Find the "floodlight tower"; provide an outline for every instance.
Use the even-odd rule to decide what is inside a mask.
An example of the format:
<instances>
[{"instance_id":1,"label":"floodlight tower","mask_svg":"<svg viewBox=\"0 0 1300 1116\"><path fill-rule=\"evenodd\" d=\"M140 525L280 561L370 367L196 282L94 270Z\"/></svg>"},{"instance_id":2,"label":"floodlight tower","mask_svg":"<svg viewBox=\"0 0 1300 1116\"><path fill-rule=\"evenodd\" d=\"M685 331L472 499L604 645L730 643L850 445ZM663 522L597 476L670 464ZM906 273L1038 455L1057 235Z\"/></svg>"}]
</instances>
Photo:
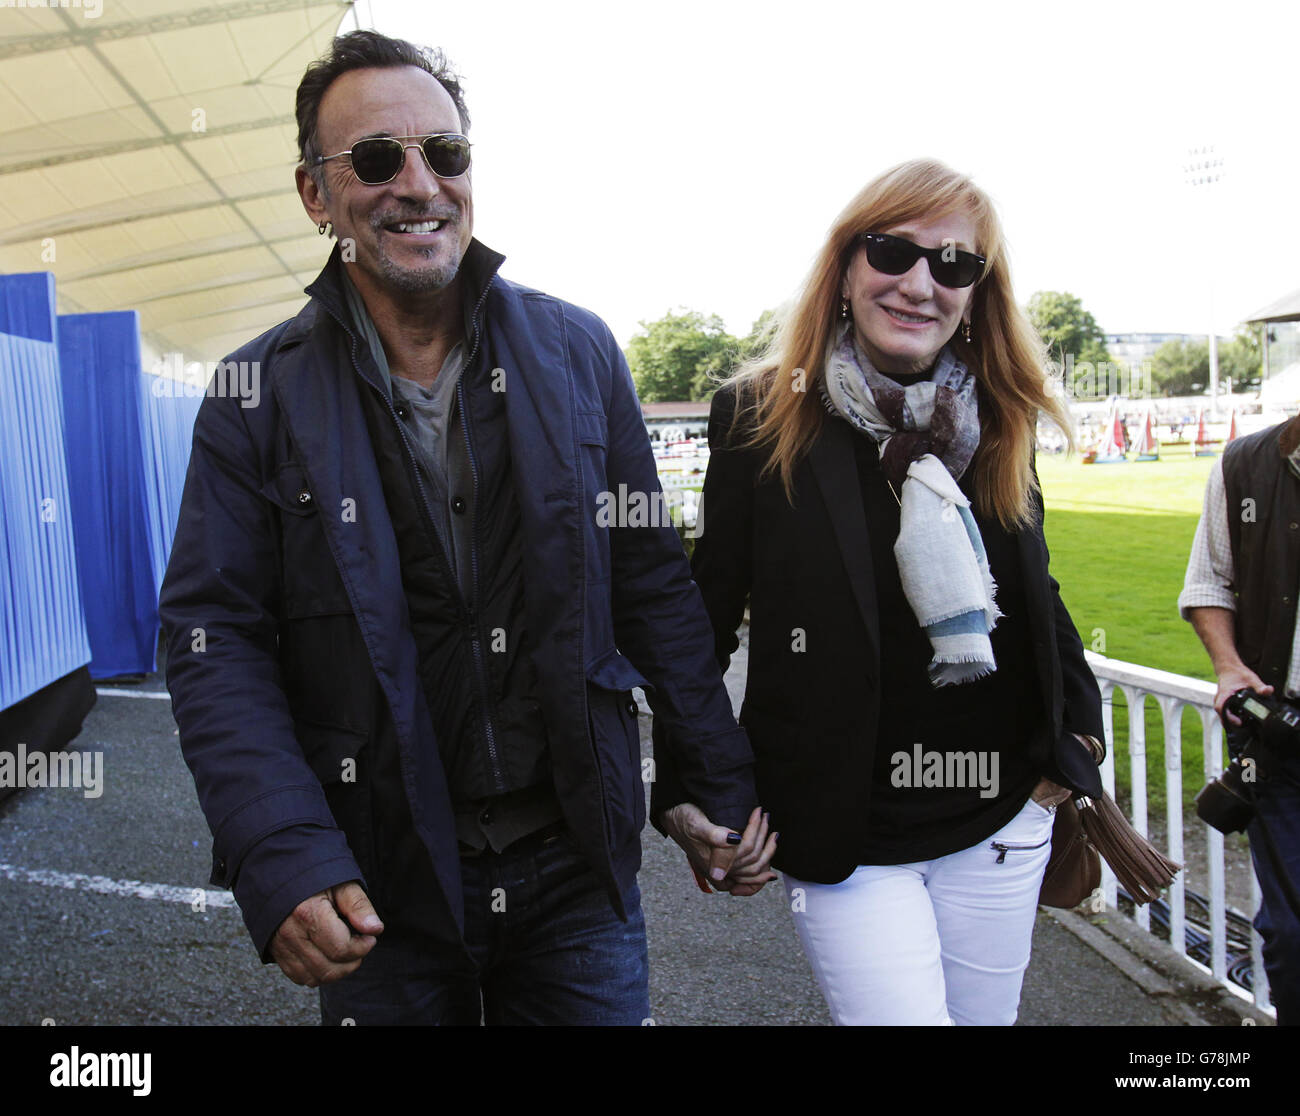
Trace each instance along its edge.
<instances>
[{"instance_id":1,"label":"floodlight tower","mask_svg":"<svg viewBox=\"0 0 1300 1116\"><path fill-rule=\"evenodd\" d=\"M1205 193L1209 199L1218 193L1214 188L1222 177L1224 161L1216 152L1214 146L1189 149L1184 170L1185 180L1188 185ZM1214 321L1214 290L1216 261L1212 258L1209 270L1209 322L1210 328L1208 342L1209 366L1210 417L1215 420L1219 417L1218 396L1219 381L1218 370L1217 337ZM1211 207L1207 201L1207 210Z\"/></svg>"}]
</instances>

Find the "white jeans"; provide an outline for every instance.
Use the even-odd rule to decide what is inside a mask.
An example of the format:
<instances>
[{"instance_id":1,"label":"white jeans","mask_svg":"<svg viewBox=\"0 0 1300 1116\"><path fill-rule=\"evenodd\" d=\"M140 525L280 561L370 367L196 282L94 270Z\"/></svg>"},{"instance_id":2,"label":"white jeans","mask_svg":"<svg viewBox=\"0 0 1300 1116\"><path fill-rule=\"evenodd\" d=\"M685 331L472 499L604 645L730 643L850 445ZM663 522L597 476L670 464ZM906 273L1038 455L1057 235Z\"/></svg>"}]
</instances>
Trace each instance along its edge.
<instances>
[{"instance_id":1,"label":"white jeans","mask_svg":"<svg viewBox=\"0 0 1300 1116\"><path fill-rule=\"evenodd\" d=\"M1004 828L975 846L934 860L896 865L860 866L847 880L831 886L784 877L796 928L836 1025L1011 1025L1016 1019L1024 971L1028 965L1039 890L1049 854L1054 813L1030 800ZM1009 846L1005 852L992 847L994 842Z\"/></svg>"}]
</instances>

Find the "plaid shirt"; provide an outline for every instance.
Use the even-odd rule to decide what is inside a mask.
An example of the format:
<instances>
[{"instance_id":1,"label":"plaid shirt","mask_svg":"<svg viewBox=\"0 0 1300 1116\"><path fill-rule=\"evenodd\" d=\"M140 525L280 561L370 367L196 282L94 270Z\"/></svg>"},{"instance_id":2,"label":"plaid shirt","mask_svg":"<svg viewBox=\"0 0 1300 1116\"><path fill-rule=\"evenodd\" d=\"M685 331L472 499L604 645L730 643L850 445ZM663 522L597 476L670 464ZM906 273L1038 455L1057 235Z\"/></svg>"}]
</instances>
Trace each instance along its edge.
<instances>
[{"instance_id":1,"label":"plaid shirt","mask_svg":"<svg viewBox=\"0 0 1300 1116\"><path fill-rule=\"evenodd\" d=\"M1188 610L1200 607L1217 607L1236 612L1236 603L1232 588L1235 578L1235 567L1231 551L1222 463L1221 459L1215 461L1206 488L1203 512L1198 524L1187 567L1184 586L1178 600L1180 613L1184 619L1190 619ZM1300 697L1300 623L1297 623L1286 686L1286 696L1293 699Z\"/></svg>"}]
</instances>

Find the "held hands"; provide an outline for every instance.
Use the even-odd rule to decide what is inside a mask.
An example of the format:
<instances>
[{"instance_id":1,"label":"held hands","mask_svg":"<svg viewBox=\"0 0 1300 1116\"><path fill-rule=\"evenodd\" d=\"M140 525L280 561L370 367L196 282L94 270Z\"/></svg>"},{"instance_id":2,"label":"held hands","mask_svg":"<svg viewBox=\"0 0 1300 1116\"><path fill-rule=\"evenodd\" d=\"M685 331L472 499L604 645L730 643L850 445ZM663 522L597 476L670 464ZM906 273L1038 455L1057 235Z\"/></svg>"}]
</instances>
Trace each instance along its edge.
<instances>
[{"instance_id":1,"label":"held hands","mask_svg":"<svg viewBox=\"0 0 1300 1116\"><path fill-rule=\"evenodd\" d=\"M707 880L715 889L727 891L734 896L754 895L777 876L768 868L776 850L777 834L768 832L769 820L760 808L755 807L743 834L736 834L726 827L713 824L696 805L684 803L665 811L662 817L664 827L686 854L699 881Z\"/></svg>"},{"instance_id":2,"label":"held hands","mask_svg":"<svg viewBox=\"0 0 1300 1116\"><path fill-rule=\"evenodd\" d=\"M288 977L296 983L312 987L338 980L354 971L376 943L376 937L384 928L360 884L352 881L328 889L301 902L279 927L269 947L270 954Z\"/></svg>"}]
</instances>

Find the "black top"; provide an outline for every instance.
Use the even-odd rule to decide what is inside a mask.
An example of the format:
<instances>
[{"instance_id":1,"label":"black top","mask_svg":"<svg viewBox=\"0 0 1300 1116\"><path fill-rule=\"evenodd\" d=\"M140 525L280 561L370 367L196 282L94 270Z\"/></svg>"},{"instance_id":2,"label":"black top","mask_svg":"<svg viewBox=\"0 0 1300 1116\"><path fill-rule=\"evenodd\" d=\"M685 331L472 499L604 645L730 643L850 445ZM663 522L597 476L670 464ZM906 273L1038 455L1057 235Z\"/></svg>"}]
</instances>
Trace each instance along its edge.
<instances>
[{"instance_id":1,"label":"black top","mask_svg":"<svg viewBox=\"0 0 1300 1116\"><path fill-rule=\"evenodd\" d=\"M899 532L900 507L880 467L875 441L864 435L854 440L870 540L880 627L881 695L867 832L860 863L893 864L932 859L965 849L996 832L1020 811L1039 778L1040 764L1029 756L1029 739L1044 717L1032 649L1032 639L1015 536L974 512L997 588L996 601L1003 614L990 636L997 670L975 681L935 688L927 677L932 648L904 595L893 550Z\"/></svg>"},{"instance_id":2,"label":"black top","mask_svg":"<svg viewBox=\"0 0 1300 1116\"><path fill-rule=\"evenodd\" d=\"M873 531L883 531L881 542L892 566L890 526L874 508L870 523L864 504L859 452L876 459L870 441L843 419L827 414L805 457L796 464L788 493L779 475L763 474L769 451L745 446L732 434L737 404L734 389L715 392L710 410L710 459L702 499L707 526L696 540L691 565L714 631L717 660L725 664L734 651L748 602L750 612L748 677L742 719L754 752L759 798L779 835L775 868L804 881L833 884L846 880L863 861L868 825L874 811L872 773L879 749L880 706L900 703L881 675L900 650L882 640ZM1038 773L1086 794L1100 795L1098 769L1070 732L1103 737L1100 695L1077 632L1051 577L1041 527L1041 500L1033 492L1030 522L1012 537L1019 576L1005 574L1006 558L995 553L994 566L1004 581L1003 607L1028 626L1033 670L1022 672L1035 689L1042 715L1022 746L1034 756ZM656 776L651 785L653 815L689 798L680 778L680 763L656 719ZM1001 645L1010 625L992 641L1003 656L999 682L1017 674ZM944 699L926 681L920 691L927 706ZM906 823L926 829L926 819L909 815ZM1013 798L1006 804L1012 816L1020 806ZM893 503L884 487L876 494ZM996 542L985 524L985 540Z\"/></svg>"},{"instance_id":3,"label":"black top","mask_svg":"<svg viewBox=\"0 0 1300 1116\"><path fill-rule=\"evenodd\" d=\"M437 470L418 468L423 453L409 418L404 433L397 430L378 388L359 393L400 558L402 581L423 684L452 803L458 814L479 818L486 799L552 786L549 744L540 704L531 636L525 618L523 531L515 484L504 394L491 387L492 354L479 346L477 359L467 362L461 373L448 432L462 440L467 468L455 468L455 454L446 476L448 499L442 500L428 487ZM470 530L445 535L434 509L441 504L448 518L467 518ZM471 540L467 553L456 559L458 538ZM400 386L393 403L406 407Z\"/></svg>"}]
</instances>

